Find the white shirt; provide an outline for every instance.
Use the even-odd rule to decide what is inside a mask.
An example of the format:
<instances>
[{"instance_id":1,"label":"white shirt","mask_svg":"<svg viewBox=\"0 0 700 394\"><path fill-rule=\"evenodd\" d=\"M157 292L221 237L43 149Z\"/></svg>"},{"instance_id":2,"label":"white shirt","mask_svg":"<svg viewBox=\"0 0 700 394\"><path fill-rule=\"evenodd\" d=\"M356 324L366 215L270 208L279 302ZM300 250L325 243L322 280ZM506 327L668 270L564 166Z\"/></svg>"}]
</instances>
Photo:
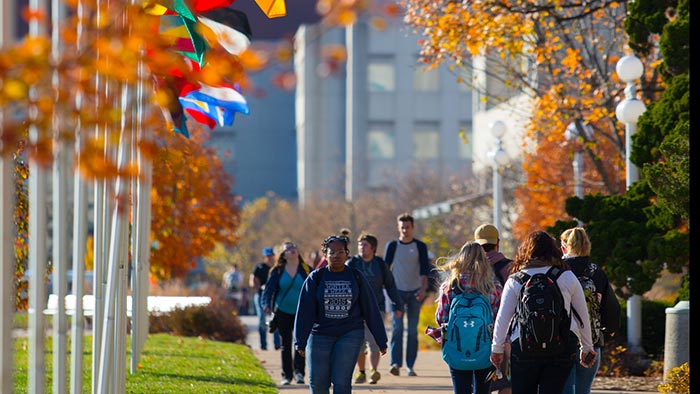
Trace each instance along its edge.
<instances>
[{"instance_id":1,"label":"white shirt","mask_svg":"<svg viewBox=\"0 0 700 394\"><path fill-rule=\"evenodd\" d=\"M562 294L567 312L571 313L572 304L582 321L584 325L572 314L571 329L579 339L580 349L585 352L593 350L589 315L585 298L580 282L572 271L568 270L559 275L557 282ZM492 344L492 353L504 353L504 345L508 332L510 322L515 313L516 306L519 301L520 292L522 285L510 277L505 283L500 305L496 319ZM540 273L546 273L550 266L525 268L521 270L531 276ZM516 323L511 334L511 340L519 339L519 329Z\"/></svg>"}]
</instances>

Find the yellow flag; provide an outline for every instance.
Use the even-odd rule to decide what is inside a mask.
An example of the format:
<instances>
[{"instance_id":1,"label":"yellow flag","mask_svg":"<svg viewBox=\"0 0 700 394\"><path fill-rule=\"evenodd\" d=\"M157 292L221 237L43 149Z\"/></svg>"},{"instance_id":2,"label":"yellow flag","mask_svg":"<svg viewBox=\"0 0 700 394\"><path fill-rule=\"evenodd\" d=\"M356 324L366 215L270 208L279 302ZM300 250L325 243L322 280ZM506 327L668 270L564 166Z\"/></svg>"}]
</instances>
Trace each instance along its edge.
<instances>
[{"instance_id":1,"label":"yellow flag","mask_svg":"<svg viewBox=\"0 0 700 394\"><path fill-rule=\"evenodd\" d=\"M286 5L284 0L255 0L257 4L260 8L265 14L268 18L272 18L281 17L286 15Z\"/></svg>"}]
</instances>

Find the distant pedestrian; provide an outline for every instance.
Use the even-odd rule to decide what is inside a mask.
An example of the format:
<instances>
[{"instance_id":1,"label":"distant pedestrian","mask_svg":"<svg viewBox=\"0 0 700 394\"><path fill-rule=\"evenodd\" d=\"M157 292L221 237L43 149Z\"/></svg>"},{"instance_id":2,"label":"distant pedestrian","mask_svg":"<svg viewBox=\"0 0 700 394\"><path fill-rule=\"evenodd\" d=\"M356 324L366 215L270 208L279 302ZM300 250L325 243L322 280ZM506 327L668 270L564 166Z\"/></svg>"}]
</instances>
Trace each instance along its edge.
<instances>
[{"instance_id":1,"label":"distant pedestrian","mask_svg":"<svg viewBox=\"0 0 700 394\"><path fill-rule=\"evenodd\" d=\"M402 303L397 291L392 274L388 266L381 257L376 256L378 241L375 236L364 231L358 238L358 255L352 257L346 264L360 271L366 278L375 297L383 322L385 318L385 302L384 289L389 296L394 316L400 318L402 314L401 307ZM359 354L357 362L358 372L354 383L363 383L367 382L366 365L366 353L369 353L370 365L369 384L376 384L381 377L378 367L380 356L380 349L369 329L365 325L365 342Z\"/></svg>"},{"instance_id":2,"label":"distant pedestrian","mask_svg":"<svg viewBox=\"0 0 700 394\"><path fill-rule=\"evenodd\" d=\"M481 245L486 253L490 263L499 282L503 286L509 276L513 260L506 257L500 250L500 237L498 229L492 224L486 223L479 226L474 232L474 241ZM504 346L505 355L503 365L499 368L502 372L501 377L491 383L491 390L498 390L498 394L511 394L511 384L509 380L510 346L510 341L506 340Z\"/></svg>"},{"instance_id":3,"label":"distant pedestrian","mask_svg":"<svg viewBox=\"0 0 700 394\"><path fill-rule=\"evenodd\" d=\"M270 271L270 275L263 292L263 303L265 313L269 313L274 310L274 319L277 325L282 340L281 347L281 355L283 375L281 385L289 385L293 378L297 384L304 384L305 368L305 360L303 355L293 351L292 345L294 324L300 294L304 283L311 269L304 261L300 255L296 244L289 242L283 242L276 264Z\"/></svg>"},{"instance_id":4,"label":"distant pedestrian","mask_svg":"<svg viewBox=\"0 0 700 394\"><path fill-rule=\"evenodd\" d=\"M574 363L577 342L574 333L580 342L580 354L584 367L591 367L597 355L591 341L591 329L582 288L573 272L565 269L558 243L551 235L543 231L536 231L529 234L518 250L513 265L513 272L506 282L496 321L492 345L491 361L494 366L501 367L504 357L504 346L510 326L511 330L511 375L512 389L514 394L547 393L561 393ZM534 309L545 305L548 310L532 314L523 314L528 309ZM534 296L531 303L521 297L526 290ZM571 318L572 308L576 310L583 321ZM531 320L530 316L538 316L536 320ZM548 334L542 334L546 329Z\"/></svg>"},{"instance_id":5,"label":"distant pedestrian","mask_svg":"<svg viewBox=\"0 0 700 394\"><path fill-rule=\"evenodd\" d=\"M580 355L576 354L576 359L562 394L587 394L591 392L592 385L599 367L605 336L611 337L619 326L620 306L607 277L600 267L593 263L590 259L591 242L584 228L580 227L569 228L561 234L560 238L564 261L578 278L582 286L588 307L593 345L597 356L591 368L586 368L580 365Z\"/></svg>"},{"instance_id":6,"label":"distant pedestrian","mask_svg":"<svg viewBox=\"0 0 700 394\"><path fill-rule=\"evenodd\" d=\"M368 327L382 354L387 352L387 337L375 297L367 280L359 271L346 265L349 252L348 247L349 239L343 236L330 236L323 241L322 250L329 263L327 267L313 271L305 283L299 299L299 305L295 322L295 348L300 355L306 356L309 362L309 381L311 394L328 394L332 384L334 394L350 394L352 390L352 375L357 358L365 337L364 326Z\"/></svg>"},{"instance_id":7,"label":"distant pedestrian","mask_svg":"<svg viewBox=\"0 0 700 394\"><path fill-rule=\"evenodd\" d=\"M241 293L243 282L243 277L241 273L238 269L238 264L233 263L229 270L225 272L222 278L222 285L224 288L226 293L225 297L232 303L236 312L237 312L240 307L242 299L242 293Z\"/></svg>"},{"instance_id":8,"label":"distant pedestrian","mask_svg":"<svg viewBox=\"0 0 700 394\"><path fill-rule=\"evenodd\" d=\"M421 306L426 294L431 267L429 263L427 245L423 242L414 238L414 218L408 213L403 213L397 217L398 240L393 240L386 244L384 259L391 269L402 304L401 308L407 318L407 338L405 359L408 376L416 376L414 366L418 351L418 343L417 330ZM390 373L398 377L403 360L404 318L393 316L392 333L390 345L391 361Z\"/></svg>"},{"instance_id":9,"label":"distant pedestrian","mask_svg":"<svg viewBox=\"0 0 700 394\"><path fill-rule=\"evenodd\" d=\"M260 339L260 346L262 350L267 350L267 335L268 331L267 320L268 313L266 313L262 304L263 294L264 289L269 276L269 272L272 266L275 262L275 257L273 247L267 247L262 250L264 260L256 265L249 278L249 285L254 291L254 301L255 311L258 317L258 328ZM280 339L279 332L277 329L273 334L274 347L277 351L280 347Z\"/></svg>"}]
</instances>

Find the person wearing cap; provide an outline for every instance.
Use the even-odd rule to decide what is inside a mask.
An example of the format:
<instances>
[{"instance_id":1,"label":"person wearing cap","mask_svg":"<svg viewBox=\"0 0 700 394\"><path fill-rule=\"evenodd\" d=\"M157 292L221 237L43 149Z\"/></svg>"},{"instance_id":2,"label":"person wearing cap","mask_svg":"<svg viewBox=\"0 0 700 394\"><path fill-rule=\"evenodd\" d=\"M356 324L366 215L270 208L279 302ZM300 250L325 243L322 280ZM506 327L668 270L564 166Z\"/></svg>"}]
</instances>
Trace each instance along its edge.
<instances>
[{"instance_id":1,"label":"person wearing cap","mask_svg":"<svg viewBox=\"0 0 700 394\"><path fill-rule=\"evenodd\" d=\"M497 277L503 287L510 274L510 270L512 265L512 260L504 256L499 250L500 245L499 230L492 224L487 223L479 226L474 233L474 240L484 249ZM510 356L510 342L506 340L505 349L505 357L500 369L504 376L491 384L491 390L498 390L499 394L511 394L511 385L507 378L507 373Z\"/></svg>"},{"instance_id":2,"label":"person wearing cap","mask_svg":"<svg viewBox=\"0 0 700 394\"><path fill-rule=\"evenodd\" d=\"M258 327L260 339L260 348L267 351L267 316L262 305L262 296L265 285L268 279L270 269L274 263L275 259L274 251L272 247L266 247L262 249L262 253L264 260L256 265L249 278L249 286L255 291L254 298L254 304L256 313L259 319ZM280 341L279 332L276 330L273 337L275 350L280 349Z\"/></svg>"}]
</instances>

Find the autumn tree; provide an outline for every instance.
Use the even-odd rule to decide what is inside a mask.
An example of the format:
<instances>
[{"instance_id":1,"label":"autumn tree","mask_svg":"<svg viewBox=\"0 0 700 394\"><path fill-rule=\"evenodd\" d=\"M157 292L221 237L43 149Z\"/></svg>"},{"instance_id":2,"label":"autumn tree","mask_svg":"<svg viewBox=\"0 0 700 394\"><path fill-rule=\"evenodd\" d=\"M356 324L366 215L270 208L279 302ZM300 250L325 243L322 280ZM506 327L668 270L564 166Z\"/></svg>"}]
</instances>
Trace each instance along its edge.
<instances>
[{"instance_id":1,"label":"autumn tree","mask_svg":"<svg viewBox=\"0 0 700 394\"><path fill-rule=\"evenodd\" d=\"M497 81L501 88L495 96L486 91L480 91L489 106L509 106L509 99L518 96L529 97L534 109L524 123L523 159L524 181L516 192L519 211L513 230L515 237L520 239L531 230L549 225L553 217L566 216L564 201L573 192L571 162L574 149L583 151L584 163L583 177L587 192L615 194L624 192L624 126L614 118L615 106L623 97L623 85L614 73L616 61L625 53L626 36L622 28L627 12L628 2L577 2L558 0L544 3L477 1L466 2L405 0L401 3L406 7L405 22L426 38L419 42L423 62L430 68L446 62L460 80L477 90L482 86L462 77L474 57L486 57L488 66L483 69L490 81ZM658 93L658 74L655 68L658 53L650 52L643 62L647 65L641 88L646 102ZM564 132L571 123L583 131L575 142L567 143Z\"/></svg>"},{"instance_id":2,"label":"autumn tree","mask_svg":"<svg viewBox=\"0 0 700 394\"><path fill-rule=\"evenodd\" d=\"M152 203L152 237L155 244L151 257L151 272L159 279L183 278L189 269L193 268L198 257L205 255L212 251L217 243L230 247L237 243L235 233L238 223L237 197L231 191L233 180L224 170L214 150L202 145L203 133L192 133L191 139L187 139L178 134L168 132L162 134L156 157L154 161Z\"/></svg>"}]
</instances>

